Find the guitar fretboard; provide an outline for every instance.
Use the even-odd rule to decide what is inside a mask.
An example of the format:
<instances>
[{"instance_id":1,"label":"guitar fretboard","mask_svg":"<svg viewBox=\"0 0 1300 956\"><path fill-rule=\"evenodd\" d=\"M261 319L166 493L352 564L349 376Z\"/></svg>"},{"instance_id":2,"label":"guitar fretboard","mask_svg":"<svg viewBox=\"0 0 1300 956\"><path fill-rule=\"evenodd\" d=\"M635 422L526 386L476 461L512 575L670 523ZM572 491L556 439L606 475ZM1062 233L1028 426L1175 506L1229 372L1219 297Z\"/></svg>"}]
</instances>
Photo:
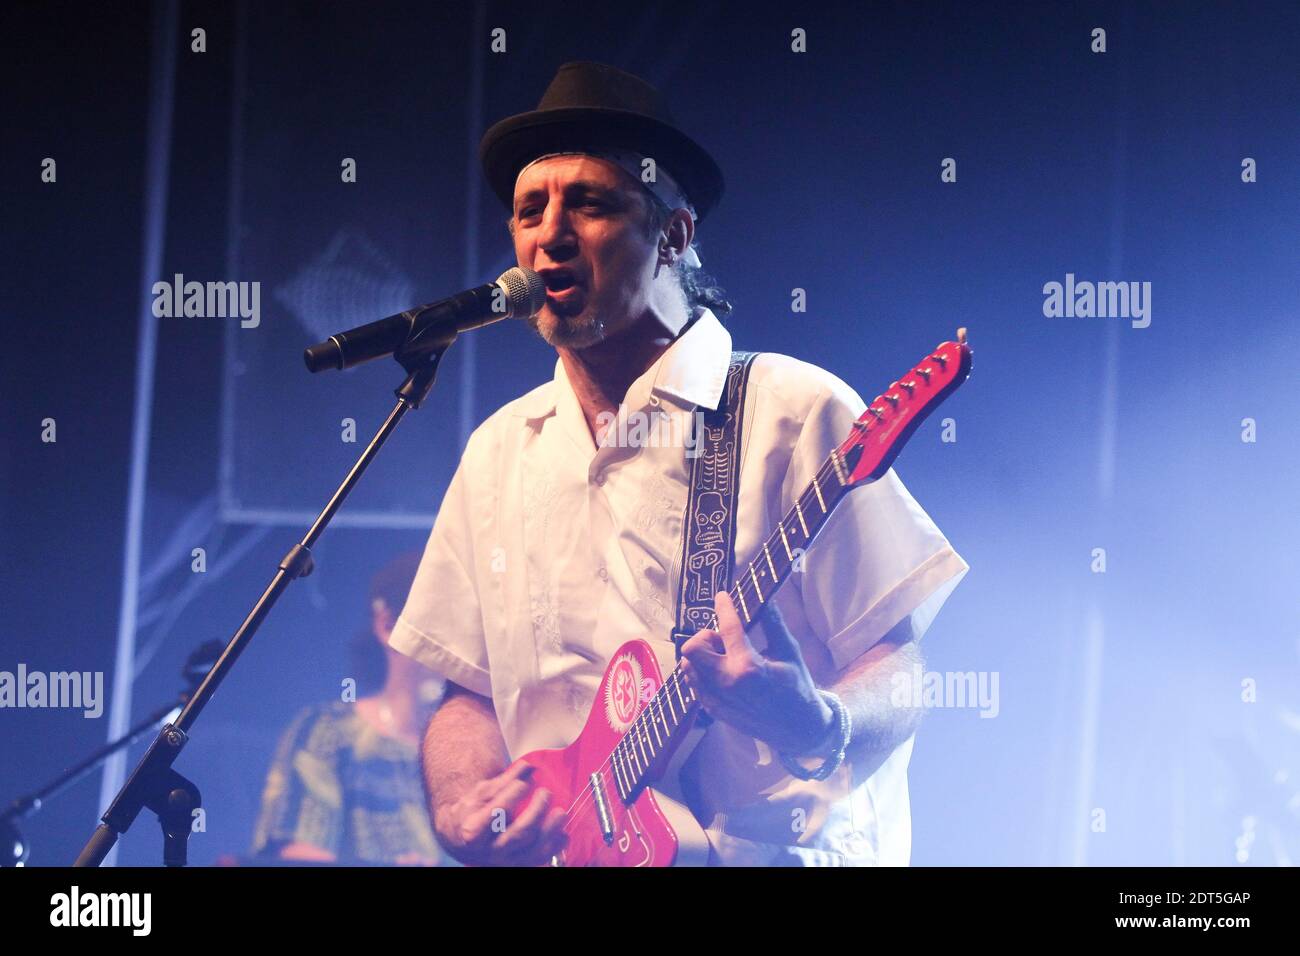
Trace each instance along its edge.
<instances>
[{"instance_id":1,"label":"guitar fretboard","mask_svg":"<svg viewBox=\"0 0 1300 956\"><path fill-rule=\"evenodd\" d=\"M747 630L752 624L795 568L802 570L805 554L836 505L848 491L849 479L862 449L854 447L847 460L834 450L748 564L738 569L729 594ZM612 753L610 761L620 797L629 804L650 780L659 760L689 721L698 705L698 696L679 666L673 670L654 696L645 705ZM716 617L709 626L717 628Z\"/></svg>"}]
</instances>

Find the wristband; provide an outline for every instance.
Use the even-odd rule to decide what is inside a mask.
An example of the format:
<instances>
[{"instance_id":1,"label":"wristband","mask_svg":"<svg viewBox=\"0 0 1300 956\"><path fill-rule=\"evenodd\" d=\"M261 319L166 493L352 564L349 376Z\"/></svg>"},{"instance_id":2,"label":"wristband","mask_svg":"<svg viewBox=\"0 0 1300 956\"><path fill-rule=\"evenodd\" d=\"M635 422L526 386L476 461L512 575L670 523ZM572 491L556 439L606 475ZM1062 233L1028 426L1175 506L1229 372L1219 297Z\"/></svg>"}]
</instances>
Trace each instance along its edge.
<instances>
[{"instance_id":1,"label":"wristband","mask_svg":"<svg viewBox=\"0 0 1300 956\"><path fill-rule=\"evenodd\" d=\"M836 771L843 762L852 731L851 718L847 708L835 693L824 690L818 690L836 715L837 721L833 729L838 731L835 735L835 749L817 769L809 770L798 763L797 759L782 752L778 752L782 763L786 770L798 779L819 781L827 778Z\"/></svg>"}]
</instances>

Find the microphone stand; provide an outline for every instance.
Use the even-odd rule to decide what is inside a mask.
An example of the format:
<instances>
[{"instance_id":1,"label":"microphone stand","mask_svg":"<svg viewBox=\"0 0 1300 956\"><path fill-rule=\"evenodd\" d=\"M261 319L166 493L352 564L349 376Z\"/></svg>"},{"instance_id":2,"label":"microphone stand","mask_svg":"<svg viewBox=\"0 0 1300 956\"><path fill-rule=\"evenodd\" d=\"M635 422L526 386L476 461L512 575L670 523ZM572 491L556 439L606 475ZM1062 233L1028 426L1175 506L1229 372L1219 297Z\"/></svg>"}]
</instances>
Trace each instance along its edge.
<instances>
[{"instance_id":1,"label":"microphone stand","mask_svg":"<svg viewBox=\"0 0 1300 956\"><path fill-rule=\"evenodd\" d=\"M0 845L3 849L0 859L0 866L24 866L30 852L30 845L23 837L16 822L32 815L42 808L46 800L67 788L91 772L115 752L129 745L162 722L170 713L183 706L189 698L188 690L170 702L159 708L116 740L104 745L39 789L16 799L0 813Z\"/></svg>"},{"instance_id":2,"label":"microphone stand","mask_svg":"<svg viewBox=\"0 0 1300 956\"><path fill-rule=\"evenodd\" d=\"M395 391L398 402L303 538L280 560L277 572L174 722L165 725L102 817L101 822L75 861L75 867L97 867L146 806L157 815L164 832L164 866L185 866L193 811L201 805L201 796L196 786L171 767L188 741L193 724L292 580L309 575L314 567L310 550L377 454L409 409L421 407L434 383L439 362L459 333L447 324L434 323L413 335L393 356L407 373L407 378Z\"/></svg>"},{"instance_id":3,"label":"microphone stand","mask_svg":"<svg viewBox=\"0 0 1300 956\"><path fill-rule=\"evenodd\" d=\"M192 652L181 672L187 686L173 700L158 708L116 740L104 745L36 791L19 797L0 813L0 867L24 865L30 853L30 846L18 828L17 821L32 815L42 808L46 800L64 790L90 773L115 752L129 745L162 722L172 712L183 708L196 688L202 676L216 659L224 645L211 640Z\"/></svg>"}]
</instances>

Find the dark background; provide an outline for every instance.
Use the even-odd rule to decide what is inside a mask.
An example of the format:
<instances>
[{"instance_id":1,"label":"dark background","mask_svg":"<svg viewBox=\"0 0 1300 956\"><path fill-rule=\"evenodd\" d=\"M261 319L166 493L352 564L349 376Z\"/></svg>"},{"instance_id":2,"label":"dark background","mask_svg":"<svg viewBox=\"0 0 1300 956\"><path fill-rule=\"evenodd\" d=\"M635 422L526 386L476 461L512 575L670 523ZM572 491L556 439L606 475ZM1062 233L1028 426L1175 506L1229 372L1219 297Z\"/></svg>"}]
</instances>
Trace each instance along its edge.
<instances>
[{"instance_id":1,"label":"dark background","mask_svg":"<svg viewBox=\"0 0 1300 956\"><path fill-rule=\"evenodd\" d=\"M533 107L560 62L595 58L638 73L668 93L679 123L715 153L728 179L725 199L699 230L703 260L737 306L729 325L738 347L786 352L834 371L869 399L928 348L969 326L976 372L945 412L958 420L958 442L941 443L937 418L917 432L898 474L973 568L924 639L930 669L999 672L1000 714L990 721L971 709L932 711L918 739L911 770L915 864L1275 864L1299 854L1300 708L1295 556L1297 251L1300 11L1295 4L860 4L799 9L747 4L184 4L178 6L169 176L146 181L155 9L148 5L10 4L3 10L3 222L0 669L114 671L144 288L159 278L260 281L262 325L241 330L237 319L160 319L150 412L133 716L177 690L179 665L199 641L226 638L362 446L339 441L340 419L352 416L363 444L391 406L398 368L379 362L341 376L307 376L299 352L320 335L482 282L513 263L501 206L478 181L473 149L491 121ZM299 707L337 696L350 636L365 623L368 577L396 551L420 547L470 426L551 375L554 353L523 329L505 322L456 344L429 406L411 415L316 551L317 573L292 588L201 720L179 767L203 788L209 828L190 842L195 863L245 851L274 739ZM108 723L73 711L0 711L0 800L28 791L106 739ZM1044 318L1042 285L1066 276L1152 282L1152 320ZM70 862L100 813L98 774L53 801L25 826L37 865ZM148 197L166 199L161 274L141 279ZM120 863L155 863L160 838L143 816L121 848ZM358 183L339 182L342 157L358 160ZM507 53L487 52L493 27L507 29ZM957 158L958 182L940 183L942 158ZM190 573L192 547L206 548L208 572ZM792 28L807 29L808 53L790 52ZM1090 573L1094 547L1107 548L1107 574ZM1089 51L1092 28L1107 29L1107 53ZM58 160L57 184L39 180L45 156ZM1241 183L1245 156L1258 161L1259 182ZM794 287L807 289L808 312L790 312ZM1257 420L1258 442L1240 441L1244 417ZM190 52L193 28L207 30L207 52ZM40 442L45 417L57 420L58 442ZM1242 702L1242 680L1256 681L1258 701Z\"/></svg>"}]
</instances>

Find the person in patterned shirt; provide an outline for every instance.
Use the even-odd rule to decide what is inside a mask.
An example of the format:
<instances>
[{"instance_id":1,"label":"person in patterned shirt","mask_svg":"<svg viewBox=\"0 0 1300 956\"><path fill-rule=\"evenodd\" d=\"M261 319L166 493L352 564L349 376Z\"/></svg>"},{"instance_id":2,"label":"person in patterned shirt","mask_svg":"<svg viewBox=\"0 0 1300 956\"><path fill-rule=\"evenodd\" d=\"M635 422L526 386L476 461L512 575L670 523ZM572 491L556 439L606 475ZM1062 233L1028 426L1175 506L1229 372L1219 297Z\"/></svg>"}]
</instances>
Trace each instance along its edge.
<instances>
[{"instance_id":1,"label":"person in patterned shirt","mask_svg":"<svg viewBox=\"0 0 1300 956\"><path fill-rule=\"evenodd\" d=\"M302 709L282 736L266 780L252 847L255 857L266 860L367 865L456 865L439 847L429 824L421 783L418 750L421 732L442 691L442 684L409 658L385 648L398 612L414 578L420 555L411 552L394 560L375 576L370 590L371 623L354 646L361 679L383 684L376 693L356 699L315 705Z\"/></svg>"}]
</instances>

